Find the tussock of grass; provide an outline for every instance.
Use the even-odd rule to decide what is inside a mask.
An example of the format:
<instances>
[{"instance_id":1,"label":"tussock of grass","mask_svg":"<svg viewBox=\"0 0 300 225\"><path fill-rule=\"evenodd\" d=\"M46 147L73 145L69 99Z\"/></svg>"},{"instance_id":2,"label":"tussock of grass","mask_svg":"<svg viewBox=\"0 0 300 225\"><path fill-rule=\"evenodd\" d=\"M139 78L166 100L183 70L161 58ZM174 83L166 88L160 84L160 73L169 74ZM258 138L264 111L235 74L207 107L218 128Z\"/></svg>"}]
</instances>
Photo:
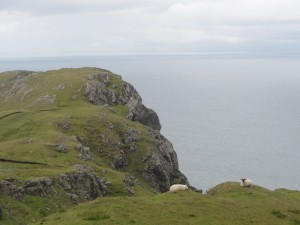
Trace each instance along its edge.
<instances>
[{"instance_id":1,"label":"tussock of grass","mask_svg":"<svg viewBox=\"0 0 300 225\"><path fill-rule=\"evenodd\" d=\"M272 211L272 214L278 218L282 218L280 219L286 218L286 215L282 213L279 211Z\"/></svg>"}]
</instances>

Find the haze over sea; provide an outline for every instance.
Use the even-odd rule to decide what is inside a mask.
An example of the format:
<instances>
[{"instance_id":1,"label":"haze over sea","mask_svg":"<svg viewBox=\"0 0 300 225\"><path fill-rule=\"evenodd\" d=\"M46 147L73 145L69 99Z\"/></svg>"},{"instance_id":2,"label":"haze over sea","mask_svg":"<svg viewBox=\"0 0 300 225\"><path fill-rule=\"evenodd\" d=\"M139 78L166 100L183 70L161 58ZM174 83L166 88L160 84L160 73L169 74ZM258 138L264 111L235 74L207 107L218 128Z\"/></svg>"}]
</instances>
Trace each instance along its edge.
<instances>
[{"instance_id":1,"label":"haze over sea","mask_svg":"<svg viewBox=\"0 0 300 225\"><path fill-rule=\"evenodd\" d=\"M129 81L138 91L142 97L145 105L153 109L158 113L162 126L162 132L173 144L178 156L181 171L188 176L190 183L199 188L206 190L224 181L237 181L241 178L252 178L254 183L271 189L281 188L296 189L300 190L300 181L299 177L300 163L300 57L257 57L235 53L219 53L215 54L116 55L61 57L46 57L10 59L0 59L0 71L15 70L43 70L58 69L64 67L77 67L88 66L104 68L122 76L124 80Z\"/></svg>"}]
</instances>

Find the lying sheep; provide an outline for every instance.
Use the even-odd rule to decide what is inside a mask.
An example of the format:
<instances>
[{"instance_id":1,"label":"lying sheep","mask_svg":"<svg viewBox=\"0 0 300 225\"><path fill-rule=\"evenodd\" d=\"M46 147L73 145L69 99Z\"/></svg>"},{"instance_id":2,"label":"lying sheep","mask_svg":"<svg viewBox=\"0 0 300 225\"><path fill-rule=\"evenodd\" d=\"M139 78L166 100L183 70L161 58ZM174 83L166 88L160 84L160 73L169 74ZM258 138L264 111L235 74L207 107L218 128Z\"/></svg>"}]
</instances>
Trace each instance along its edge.
<instances>
[{"instance_id":1,"label":"lying sheep","mask_svg":"<svg viewBox=\"0 0 300 225\"><path fill-rule=\"evenodd\" d=\"M252 187L253 185L252 180L248 179L241 179L242 183L241 181L241 186L246 187Z\"/></svg>"},{"instance_id":2,"label":"lying sheep","mask_svg":"<svg viewBox=\"0 0 300 225\"><path fill-rule=\"evenodd\" d=\"M185 191L189 189L187 185L177 184L175 184L170 187L170 192Z\"/></svg>"}]
</instances>

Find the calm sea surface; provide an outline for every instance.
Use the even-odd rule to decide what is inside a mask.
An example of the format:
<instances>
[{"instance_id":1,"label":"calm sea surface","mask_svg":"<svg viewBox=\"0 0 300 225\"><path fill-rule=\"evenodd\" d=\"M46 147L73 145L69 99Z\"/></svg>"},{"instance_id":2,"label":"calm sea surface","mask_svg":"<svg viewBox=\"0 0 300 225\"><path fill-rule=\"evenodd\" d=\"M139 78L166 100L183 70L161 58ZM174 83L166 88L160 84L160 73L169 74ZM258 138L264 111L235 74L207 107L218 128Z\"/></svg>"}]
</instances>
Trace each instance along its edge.
<instances>
[{"instance_id":1,"label":"calm sea surface","mask_svg":"<svg viewBox=\"0 0 300 225\"><path fill-rule=\"evenodd\" d=\"M14 59L0 60L0 71L21 69L32 70L45 70L72 67L92 66L110 70L122 76L124 80L128 81L133 84L142 97L145 105L153 109L158 113L162 126L162 132L173 144L178 156L180 168L188 177L192 185L206 190L224 181L237 181L241 178L251 178L257 184L272 189L283 187L300 190L300 58L254 58L223 55L132 55L112 56L74 57Z\"/></svg>"}]
</instances>

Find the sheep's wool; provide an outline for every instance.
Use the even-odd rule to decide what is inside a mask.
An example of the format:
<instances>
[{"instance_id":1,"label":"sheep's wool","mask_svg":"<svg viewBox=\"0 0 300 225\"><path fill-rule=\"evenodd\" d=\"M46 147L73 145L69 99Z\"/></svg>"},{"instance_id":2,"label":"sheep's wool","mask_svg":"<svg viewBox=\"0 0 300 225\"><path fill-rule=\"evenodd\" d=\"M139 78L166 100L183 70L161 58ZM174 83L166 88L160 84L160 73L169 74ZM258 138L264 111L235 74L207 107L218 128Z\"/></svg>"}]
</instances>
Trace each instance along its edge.
<instances>
[{"instance_id":1,"label":"sheep's wool","mask_svg":"<svg viewBox=\"0 0 300 225\"><path fill-rule=\"evenodd\" d=\"M241 186L248 187L252 187L253 185L252 180L248 179L245 180L241 182Z\"/></svg>"},{"instance_id":2,"label":"sheep's wool","mask_svg":"<svg viewBox=\"0 0 300 225\"><path fill-rule=\"evenodd\" d=\"M188 189L187 185L177 184L175 184L171 186L170 189L171 192L183 191L188 190Z\"/></svg>"}]
</instances>

